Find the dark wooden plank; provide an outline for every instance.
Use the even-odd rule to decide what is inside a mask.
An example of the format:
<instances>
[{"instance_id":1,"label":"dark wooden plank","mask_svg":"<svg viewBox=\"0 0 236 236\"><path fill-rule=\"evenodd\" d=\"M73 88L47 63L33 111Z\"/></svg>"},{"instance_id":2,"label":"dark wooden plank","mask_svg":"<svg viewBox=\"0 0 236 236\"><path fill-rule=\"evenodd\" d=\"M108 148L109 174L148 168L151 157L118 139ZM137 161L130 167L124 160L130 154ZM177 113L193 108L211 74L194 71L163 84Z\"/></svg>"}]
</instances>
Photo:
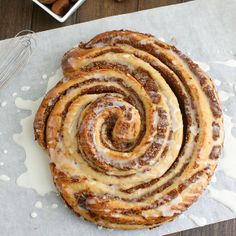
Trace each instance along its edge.
<instances>
[{"instance_id":1,"label":"dark wooden plank","mask_svg":"<svg viewBox=\"0 0 236 236\"><path fill-rule=\"evenodd\" d=\"M0 40L3 39L9 38L14 36L20 31L24 29L30 29L31 27L32 6L32 2L28 0L0 0L0 14L1 18L0 23L1 21L0 30Z\"/></svg>"},{"instance_id":2,"label":"dark wooden plank","mask_svg":"<svg viewBox=\"0 0 236 236\"><path fill-rule=\"evenodd\" d=\"M33 4L33 8L32 23L32 30L36 32L41 31L57 28L69 25L76 23L76 14L75 14L66 21L67 22L61 23L57 21L51 16L46 12L35 4Z\"/></svg>"},{"instance_id":3,"label":"dark wooden plank","mask_svg":"<svg viewBox=\"0 0 236 236\"><path fill-rule=\"evenodd\" d=\"M184 231L180 233L178 233L167 235L170 236L235 236L236 234L236 219L232 220L226 221L223 222L210 225L203 227L197 228L190 230Z\"/></svg>"},{"instance_id":4,"label":"dark wooden plank","mask_svg":"<svg viewBox=\"0 0 236 236\"><path fill-rule=\"evenodd\" d=\"M87 0L73 16L69 18L66 22L62 23L57 22L57 21L40 8L34 4L33 7L32 26L32 30L37 32L69 25L76 23L83 22L100 18L108 16L120 14L130 12L137 11L138 7L138 0L127 0L121 3L118 3L114 1L108 0L101 0L97 1L91 0Z\"/></svg>"},{"instance_id":5,"label":"dark wooden plank","mask_svg":"<svg viewBox=\"0 0 236 236\"><path fill-rule=\"evenodd\" d=\"M139 10L149 9L151 8L163 6L179 3L183 2L183 0L139 0L139 7L138 5Z\"/></svg>"},{"instance_id":6,"label":"dark wooden plank","mask_svg":"<svg viewBox=\"0 0 236 236\"><path fill-rule=\"evenodd\" d=\"M78 22L83 22L92 20L100 18L114 15L123 14L136 11L138 10L138 0L125 0L122 2L117 2L113 0L101 0L97 1L91 0L87 0L81 7L78 11L77 14L78 18Z\"/></svg>"}]
</instances>

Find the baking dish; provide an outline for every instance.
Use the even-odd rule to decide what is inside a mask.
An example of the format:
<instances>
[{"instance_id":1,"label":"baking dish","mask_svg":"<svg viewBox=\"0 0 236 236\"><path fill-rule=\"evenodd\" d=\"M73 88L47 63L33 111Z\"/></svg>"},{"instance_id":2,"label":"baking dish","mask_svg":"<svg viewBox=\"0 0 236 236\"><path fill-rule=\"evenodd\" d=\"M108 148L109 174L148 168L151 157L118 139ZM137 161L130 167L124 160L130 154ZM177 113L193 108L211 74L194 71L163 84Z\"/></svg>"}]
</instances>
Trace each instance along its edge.
<instances>
[{"instance_id":1,"label":"baking dish","mask_svg":"<svg viewBox=\"0 0 236 236\"><path fill-rule=\"evenodd\" d=\"M60 16L54 13L50 8L40 2L41 1L36 0L31 0L44 10L48 13L54 18L58 21L62 23L65 22L77 9L87 0L78 0L70 9L64 16Z\"/></svg>"}]
</instances>

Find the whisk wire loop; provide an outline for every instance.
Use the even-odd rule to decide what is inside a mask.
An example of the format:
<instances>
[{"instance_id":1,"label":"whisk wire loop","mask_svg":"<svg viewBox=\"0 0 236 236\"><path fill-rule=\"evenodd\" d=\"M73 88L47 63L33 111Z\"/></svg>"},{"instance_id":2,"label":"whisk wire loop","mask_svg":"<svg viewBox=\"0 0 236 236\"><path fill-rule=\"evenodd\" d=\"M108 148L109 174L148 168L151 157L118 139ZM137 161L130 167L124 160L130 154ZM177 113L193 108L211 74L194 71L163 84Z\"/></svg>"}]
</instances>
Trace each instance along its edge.
<instances>
[{"instance_id":1,"label":"whisk wire loop","mask_svg":"<svg viewBox=\"0 0 236 236\"><path fill-rule=\"evenodd\" d=\"M17 33L15 37L9 41L8 45L1 51L0 66L0 88L4 87L9 80L15 77L16 74L18 73L27 65L32 54L33 48L37 46L37 41L35 35L36 35L33 31L29 30L24 30Z\"/></svg>"}]
</instances>

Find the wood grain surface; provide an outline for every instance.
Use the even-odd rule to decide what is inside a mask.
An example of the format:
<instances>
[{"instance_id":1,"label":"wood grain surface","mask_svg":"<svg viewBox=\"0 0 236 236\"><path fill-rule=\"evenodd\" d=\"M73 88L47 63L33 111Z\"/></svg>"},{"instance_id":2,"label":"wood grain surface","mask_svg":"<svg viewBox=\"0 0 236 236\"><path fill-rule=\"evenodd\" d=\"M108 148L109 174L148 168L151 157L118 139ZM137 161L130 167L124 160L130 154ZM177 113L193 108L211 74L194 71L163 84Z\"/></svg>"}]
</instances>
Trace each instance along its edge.
<instances>
[{"instance_id":1,"label":"wood grain surface","mask_svg":"<svg viewBox=\"0 0 236 236\"><path fill-rule=\"evenodd\" d=\"M113 15L121 14L157 7L178 3L186 2L188 0L125 0L119 3L112 0L87 0L76 13L63 24L58 22L36 5L30 0L0 0L0 14L1 18L0 23L0 40L12 37L18 32L24 29L30 29L37 32L60 27L77 23L83 22L100 18ZM199 228L178 233L171 234L171 236L236 236L236 219L223 222Z\"/></svg>"}]
</instances>

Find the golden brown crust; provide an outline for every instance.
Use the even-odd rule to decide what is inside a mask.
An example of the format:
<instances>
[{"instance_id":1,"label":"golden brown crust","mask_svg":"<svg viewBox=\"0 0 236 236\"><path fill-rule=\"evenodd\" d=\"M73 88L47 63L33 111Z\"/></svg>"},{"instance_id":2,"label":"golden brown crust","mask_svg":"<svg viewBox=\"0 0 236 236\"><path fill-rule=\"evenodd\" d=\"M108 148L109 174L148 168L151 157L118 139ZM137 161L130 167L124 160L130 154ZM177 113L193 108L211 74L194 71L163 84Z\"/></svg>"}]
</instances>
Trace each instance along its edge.
<instances>
[{"instance_id":1,"label":"golden brown crust","mask_svg":"<svg viewBox=\"0 0 236 236\"><path fill-rule=\"evenodd\" d=\"M208 184L217 164L217 160L222 148L224 135L222 114L217 94L210 78L194 63L177 49L149 35L135 32L121 30L108 32L98 35L90 41L71 50L64 55L62 62L62 67L66 78L55 86L45 97L36 115L34 125L36 138L41 146L48 151L51 162L51 169L55 184L66 202L75 212L89 221L108 228L131 229L153 228L173 219L189 207L199 196Z\"/></svg>"}]
</instances>

